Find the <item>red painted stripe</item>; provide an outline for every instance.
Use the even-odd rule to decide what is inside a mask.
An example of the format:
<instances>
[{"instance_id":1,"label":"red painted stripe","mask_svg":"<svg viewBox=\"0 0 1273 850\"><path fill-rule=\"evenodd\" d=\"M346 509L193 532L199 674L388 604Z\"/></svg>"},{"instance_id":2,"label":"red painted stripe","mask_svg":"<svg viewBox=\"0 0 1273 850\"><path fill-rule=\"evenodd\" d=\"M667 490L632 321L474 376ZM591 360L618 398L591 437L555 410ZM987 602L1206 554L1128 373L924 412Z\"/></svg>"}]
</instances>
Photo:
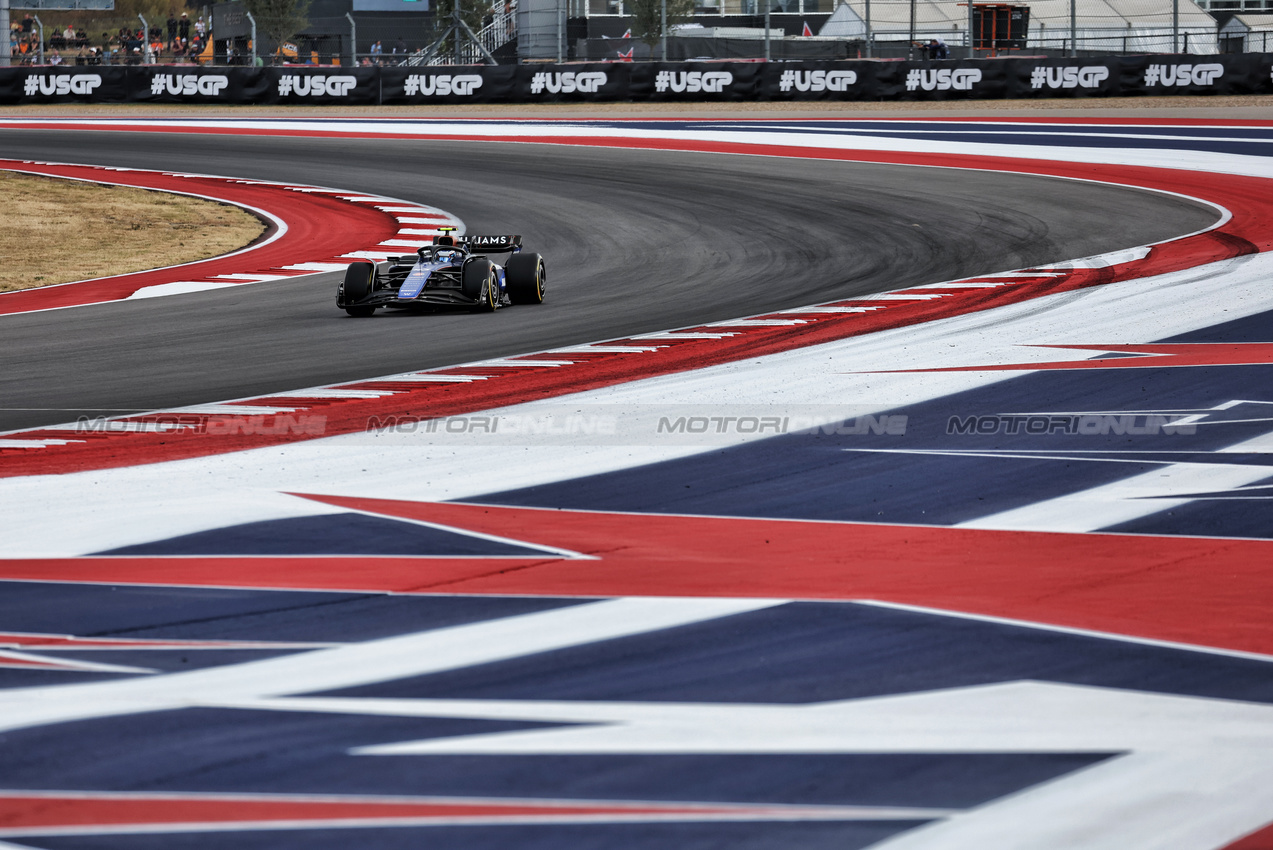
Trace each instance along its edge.
<instances>
[{"instance_id":1,"label":"red painted stripe","mask_svg":"<svg viewBox=\"0 0 1273 850\"><path fill-rule=\"evenodd\" d=\"M325 193L291 191L282 186L257 184L216 177L183 176L170 173L105 169L96 167L0 160L1 169L206 196L268 211L284 222L288 230L280 238L247 251L180 266L0 294L0 315L105 302L126 298L144 287L177 281L206 279L217 275L255 273L296 263L328 260L348 252L366 249L398 234L397 218L366 203L353 203Z\"/></svg>"},{"instance_id":2,"label":"red painted stripe","mask_svg":"<svg viewBox=\"0 0 1273 850\"><path fill-rule=\"evenodd\" d=\"M1273 850L1273 823L1263 828L1219 849L1221 850Z\"/></svg>"},{"instance_id":3,"label":"red painted stripe","mask_svg":"<svg viewBox=\"0 0 1273 850\"><path fill-rule=\"evenodd\" d=\"M62 670L77 666L77 662L64 662L55 660L32 658L25 658L0 651L0 668L21 669Z\"/></svg>"},{"instance_id":4,"label":"red painted stripe","mask_svg":"<svg viewBox=\"0 0 1273 850\"><path fill-rule=\"evenodd\" d=\"M392 819L545 817L550 818L567 816L708 815L773 812L779 807L688 805L650 803L636 804L572 801L516 802L453 800L353 800L346 798L189 795L93 795L44 793L36 794L7 793L0 795L0 830L37 832L49 828L198 824L265 823L280 821L378 820Z\"/></svg>"},{"instance_id":5,"label":"red painted stripe","mask_svg":"<svg viewBox=\"0 0 1273 850\"><path fill-rule=\"evenodd\" d=\"M857 523L609 513L319 496L308 497L339 507L416 520L578 552L591 558L403 558L399 557L165 558L105 557L0 560L0 579L196 586L547 596L661 596L876 600L1224 649L1273 654L1273 570L1273 541L1006 531Z\"/></svg>"}]
</instances>

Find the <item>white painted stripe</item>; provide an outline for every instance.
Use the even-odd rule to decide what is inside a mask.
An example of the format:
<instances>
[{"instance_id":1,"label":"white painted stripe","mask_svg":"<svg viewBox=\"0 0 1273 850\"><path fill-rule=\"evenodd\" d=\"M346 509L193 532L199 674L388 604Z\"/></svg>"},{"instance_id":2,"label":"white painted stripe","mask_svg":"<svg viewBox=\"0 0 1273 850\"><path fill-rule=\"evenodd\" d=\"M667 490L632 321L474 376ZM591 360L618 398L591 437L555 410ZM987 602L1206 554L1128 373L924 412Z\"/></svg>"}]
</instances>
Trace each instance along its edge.
<instances>
[{"instance_id":1,"label":"white painted stripe","mask_svg":"<svg viewBox=\"0 0 1273 850\"><path fill-rule=\"evenodd\" d=\"M720 333L680 331L670 331L645 334L630 338L635 339L647 339L651 340L664 339L670 340L685 339L717 339L733 337L740 334L724 332Z\"/></svg>"},{"instance_id":2,"label":"white painted stripe","mask_svg":"<svg viewBox=\"0 0 1273 850\"><path fill-rule=\"evenodd\" d=\"M927 284L914 288L918 289L962 289L993 288L1011 285L1013 283L1005 281L1006 282L951 282L931 284Z\"/></svg>"},{"instance_id":3,"label":"white painted stripe","mask_svg":"<svg viewBox=\"0 0 1273 850\"><path fill-rule=\"evenodd\" d=\"M819 306L815 307L797 308L780 311L780 314L859 314L871 312L876 310L885 309L880 307L843 306Z\"/></svg>"},{"instance_id":4,"label":"white painted stripe","mask_svg":"<svg viewBox=\"0 0 1273 850\"><path fill-rule=\"evenodd\" d=\"M1071 269L1089 269L1104 268L1136 261L1148 256L1151 249L1147 246L1138 247L1039 267L1040 268Z\"/></svg>"},{"instance_id":5,"label":"white painted stripe","mask_svg":"<svg viewBox=\"0 0 1273 850\"><path fill-rule=\"evenodd\" d=\"M87 661L75 659L50 658L37 654L12 650L0 650L0 666L27 670L50 669L136 674L151 674L157 672L155 669ZM49 650L41 649L42 653Z\"/></svg>"},{"instance_id":6,"label":"white painted stripe","mask_svg":"<svg viewBox=\"0 0 1273 850\"><path fill-rule=\"evenodd\" d=\"M449 368L486 368L490 367L499 368L548 367L553 368L573 365L576 361L572 360L549 360L543 359L539 360L508 358L481 361Z\"/></svg>"},{"instance_id":7,"label":"white painted stripe","mask_svg":"<svg viewBox=\"0 0 1273 850\"><path fill-rule=\"evenodd\" d=\"M56 430L95 433L160 433L196 427L193 423L183 423L167 421L139 421L124 419L100 419L88 423L78 422L45 427L40 430Z\"/></svg>"},{"instance_id":8,"label":"white painted stripe","mask_svg":"<svg viewBox=\"0 0 1273 850\"><path fill-rule=\"evenodd\" d=\"M86 440L74 440L51 438L45 438L43 439L0 439L0 448L9 448L36 449L64 445L71 443L82 443Z\"/></svg>"},{"instance_id":9,"label":"white painted stripe","mask_svg":"<svg viewBox=\"0 0 1273 850\"><path fill-rule=\"evenodd\" d=\"M915 605L867 599L854 599L854 604L906 611L918 612L959 619L998 624L1027 629L1088 637L1139 645L1265 662L1273 662L1273 655L1146 638L1129 635L1043 623Z\"/></svg>"},{"instance_id":10,"label":"white painted stripe","mask_svg":"<svg viewBox=\"0 0 1273 850\"><path fill-rule=\"evenodd\" d=\"M123 300L131 300L175 295L221 289L240 285L236 283L207 281L180 281L144 287L129 295Z\"/></svg>"},{"instance_id":11,"label":"white painted stripe","mask_svg":"<svg viewBox=\"0 0 1273 850\"><path fill-rule=\"evenodd\" d=\"M381 247L412 247L417 248L421 246L421 240L395 239L390 239L379 243Z\"/></svg>"},{"instance_id":12,"label":"white painted stripe","mask_svg":"<svg viewBox=\"0 0 1273 850\"><path fill-rule=\"evenodd\" d=\"M1064 277L1069 272L1054 272L1030 270L1016 270L1012 271L978 275L968 278L967 281L976 281L1003 278L1015 278L1023 280L1052 277ZM1060 266L1043 266L1039 269L1057 268Z\"/></svg>"},{"instance_id":13,"label":"white painted stripe","mask_svg":"<svg viewBox=\"0 0 1273 850\"><path fill-rule=\"evenodd\" d=\"M150 678L87 684L0 690L0 729L15 729L84 719L249 700L359 686L484 664L727 617L784 604L778 600L635 598L591 602L552 610L386 638L305 653Z\"/></svg>"},{"instance_id":14,"label":"white painted stripe","mask_svg":"<svg viewBox=\"0 0 1273 850\"><path fill-rule=\"evenodd\" d=\"M236 414L249 415L270 415L280 413L294 412L304 407L289 407L223 403L215 404L197 405L173 409L168 412L207 415Z\"/></svg>"},{"instance_id":15,"label":"white painted stripe","mask_svg":"<svg viewBox=\"0 0 1273 850\"><path fill-rule=\"evenodd\" d=\"M919 293L912 293L898 292L893 293L865 296L860 300L867 301L897 301L920 300L930 300L948 297L948 294Z\"/></svg>"},{"instance_id":16,"label":"white painted stripe","mask_svg":"<svg viewBox=\"0 0 1273 850\"><path fill-rule=\"evenodd\" d=\"M705 327L755 327L778 326L792 326L810 323L806 320L794 319L737 319L706 324Z\"/></svg>"},{"instance_id":17,"label":"white painted stripe","mask_svg":"<svg viewBox=\"0 0 1273 850\"><path fill-rule=\"evenodd\" d=\"M228 274L220 274L211 276L213 279L238 280L249 282L264 282L283 279L289 279L297 275L287 275L263 273L230 273Z\"/></svg>"},{"instance_id":18,"label":"white painted stripe","mask_svg":"<svg viewBox=\"0 0 1273 850\"><path fill-rule=\"evenodd\" d=\"M444 383L448 382L463 383L485 380L496 376L474 375L445 375L424 373L422 374L414 374L400 375L374 379L379 382L435 382Z\"/></svg>"},{"instance_id":19,"label":"white painted stripe","mask_svg":"<svg viewBox=\"0 0 1273 850\"><path fill-rule=\"evenodd\" d=\"M1273 805L1273 772L1268 744L1256 745L1245 751L1232 746L1199 744L1114 758L1066 777L1026 789L965 814L907 831L877 846L882 850L1042 850L1217 850L1268 824ZM1218 730L1228 725L1218 720Z\"/></svg>"},{"instance_id":20,"label":"white painted stripe","mask_svg":"<svg viewBox=\"0 0 1273 850\"><path fill-rule=\"evenodd\" d=\"M335 399L373 399L395 395L398 391L384 390L347 389L336 387L323 387L275 394L271 398Z\"/></svg>"},{"instance_id":21,"label":"white painted stripe","mask_svg":"<svg viewBox=\"0 0 1273 850\"><path fill-rule=\"evenodd\" d=\"M584 353L635 353L655 351L668 347L655 345L649 346L597 344L593 345L582 345L556 349L552 349L550 353L557 354Z\"/></svg>"},{"instance_id":22,"label":"white painted stripe","mask_svg":"<svg viewBox=\"0 0 1273 850\"><path fill-rule=\"evenodd\" d=\"M341 271L346 270L348 263L312 262L308 262L283 266L279 268L287 270L322 272Z\"/></svg>"},{"instance_id":23,"label":"white painted stripe","mask_svg":"<svg viewBox=\"0 0 1273 850\"><path fill-rule=\"evenodd\" d=\"M1095 487L1044 500L1018 508L989 515L958 524L963 528L1048 531L1080 533L1100 530L1176 508L1193 501L1197 493L1224 492L1251 485L1270 477L1270 467L1258 464L1196 463L1158 465L1150 471ZM1227 448L1226 452L1243 452L1242 444ZM1266 435L1251 442L1273 439L1273 435ZM1126 458L1117 458L1117 462L1135 462Z\"/></svg>"}]
</instances>

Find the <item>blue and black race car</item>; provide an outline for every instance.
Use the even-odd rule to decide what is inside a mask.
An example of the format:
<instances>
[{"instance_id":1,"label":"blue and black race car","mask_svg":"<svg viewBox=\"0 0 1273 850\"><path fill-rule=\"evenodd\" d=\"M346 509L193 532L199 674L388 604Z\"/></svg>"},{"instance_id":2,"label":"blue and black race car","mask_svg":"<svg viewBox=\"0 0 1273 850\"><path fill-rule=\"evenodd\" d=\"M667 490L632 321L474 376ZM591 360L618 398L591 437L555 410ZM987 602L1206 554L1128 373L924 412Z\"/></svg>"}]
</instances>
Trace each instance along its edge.
<instances>
[{"instance_id":1,"label":"blue and black race car","mask_svg":"<svg viewBox=\"0 0 1273 850\"><path fill-rule=\"evenodd\" d=\"M461 307L490 312L509 304L537 304L543 301L546 276L544 259L538 254L522 252L521 236L455 236L452 228L438 228L443 231L431 244L420 248L414 256L391 257L383 264L362 261L351 263L338 290L336 304L351 316L364 317L373 315L377 308L420 308ZM504 265L493 262L488 254L510 254Z\"/></svg>"}]
</instances>

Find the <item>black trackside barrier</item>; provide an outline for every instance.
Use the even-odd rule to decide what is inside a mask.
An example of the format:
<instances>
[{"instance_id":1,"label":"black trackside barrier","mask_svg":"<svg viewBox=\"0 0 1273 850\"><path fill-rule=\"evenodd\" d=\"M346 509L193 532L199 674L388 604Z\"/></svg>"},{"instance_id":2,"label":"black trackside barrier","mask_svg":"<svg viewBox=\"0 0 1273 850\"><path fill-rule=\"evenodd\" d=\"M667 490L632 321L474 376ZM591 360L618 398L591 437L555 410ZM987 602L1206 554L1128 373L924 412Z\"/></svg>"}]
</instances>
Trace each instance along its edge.
<instances>
[{"instance_id":1,"label":"black trackside barrier","mask_svg":"<svg viewBox=\"0 0 1273 850\"><path fill-rule=\"evenodd\" d=\"M1273 54L1173 55L1068 59L1023 57L1001 59L901 62L872 60L769 62L604 63L402 67L288 67L100 66L0 68L0 104L81 103L186 103L276 105L357 105L592 102L913 101L1025 98L1273 94Z\"/></svg>"}]
</instances>

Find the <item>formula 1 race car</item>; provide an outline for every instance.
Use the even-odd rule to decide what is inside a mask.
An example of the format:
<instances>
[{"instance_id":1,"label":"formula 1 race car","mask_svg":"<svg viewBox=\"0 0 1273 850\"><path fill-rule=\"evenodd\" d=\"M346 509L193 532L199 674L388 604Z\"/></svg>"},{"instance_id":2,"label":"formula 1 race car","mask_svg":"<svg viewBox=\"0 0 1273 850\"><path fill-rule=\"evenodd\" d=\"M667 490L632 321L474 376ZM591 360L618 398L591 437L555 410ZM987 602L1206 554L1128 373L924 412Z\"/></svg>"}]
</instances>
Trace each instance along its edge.
<instances>
[{"instance_id":1,"label":"formula 1 race car","mask_svg":"<svg viewBox=\"0 0 1273 850\"><path fill-rule=\"evenodd\" d=\"M378 307L411 308L467 307L474 310L491 312L507 304L537 304L543 301L546 277L544 260L538 253L522 253L521 236L454 236L453 228L443 227L431 244L420 248L414 256L391 257L383 264L361 261L351 263L337 292L336 304L351 316L362 317L372 316ZM486 254L511 254L503 265L495 263Z\"/></svg>"}]
</instances>

